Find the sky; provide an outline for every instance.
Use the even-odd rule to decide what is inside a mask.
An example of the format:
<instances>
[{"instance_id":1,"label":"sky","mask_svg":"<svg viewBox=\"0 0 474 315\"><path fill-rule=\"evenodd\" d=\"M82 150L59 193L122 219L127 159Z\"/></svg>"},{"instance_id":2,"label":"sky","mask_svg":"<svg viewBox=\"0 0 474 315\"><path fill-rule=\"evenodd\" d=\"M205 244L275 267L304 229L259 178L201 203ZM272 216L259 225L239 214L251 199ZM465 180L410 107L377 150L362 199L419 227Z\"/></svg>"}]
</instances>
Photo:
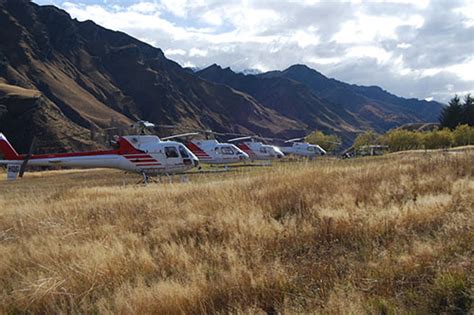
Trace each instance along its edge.
<instances>
[{"instance_id":1,"label":"sky","mask_svg":"<svg viewBox=\"0 0 474 315\"><path fill-rule=\"evenodd\" d=\"M163 50L166 56L185 67L203 68L215 63L225 67L229 66L235 71L254 69L261 71L282 70L294 64L305 64L329 77L350 83L362 85L377 85L399 96L447 102L456 94L463 95L474 92L474 0L395 0L391 1L361 0L345 1L323 0L140 0L33 0L39 4L53 4L65 10L80 21L91 20L109 29L122 31Z\"/></svg>"}]
</instances>

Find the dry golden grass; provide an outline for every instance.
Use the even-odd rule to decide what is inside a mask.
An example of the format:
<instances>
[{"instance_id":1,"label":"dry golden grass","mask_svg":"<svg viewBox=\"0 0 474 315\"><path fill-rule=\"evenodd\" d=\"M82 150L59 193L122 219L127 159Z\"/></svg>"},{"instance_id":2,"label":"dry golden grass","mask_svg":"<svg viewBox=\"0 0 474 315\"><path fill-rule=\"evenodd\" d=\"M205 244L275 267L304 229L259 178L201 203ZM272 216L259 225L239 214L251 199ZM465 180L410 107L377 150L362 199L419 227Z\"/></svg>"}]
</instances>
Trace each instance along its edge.
<instances>
[{"instance_id":1,"label":"dry golden grass","mask_svg":"<svg viewBox=\"0 0 474 315\"><path fill-rule=\"evenodd\" d=\"M144 187L129 185L135 178L123 181L123 175L113 171L76 171L29 174L20 182L0 184L0 310L5 313L196 314L219 313L255 314L294 313L466 313L472 311L474 220L474 151L457 153L408 154L346 161L324 160L308 163L282 163L272 167L225 174L193 176L190 183L151 185Z\"/></svg>"}]
</instances>

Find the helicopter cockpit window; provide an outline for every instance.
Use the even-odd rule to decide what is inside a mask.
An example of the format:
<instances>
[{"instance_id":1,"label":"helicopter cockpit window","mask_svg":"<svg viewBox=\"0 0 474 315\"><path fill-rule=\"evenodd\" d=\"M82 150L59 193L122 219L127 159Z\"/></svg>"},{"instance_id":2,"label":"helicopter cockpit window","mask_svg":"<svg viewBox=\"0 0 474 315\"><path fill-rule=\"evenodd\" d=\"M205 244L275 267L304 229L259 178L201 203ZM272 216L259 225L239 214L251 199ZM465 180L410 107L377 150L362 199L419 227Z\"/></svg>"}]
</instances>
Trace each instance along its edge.
<instances>
[{"instance_id":1,"label":"helicopter cockpit window","mask_svg":"<svg viewBox=\"0 0 474 315\"><path fill-rule=\"evenodd\" d=\"M227 155L233 155L234 153L233 149L230 147L221 147L221 150L222 154Z\"/></svg>"},{"instance_id":2,"label":"helicopter cockpit window","mask_svg":"<svg viewBox=\"0 0 474 315\"><path fill-rule=\"evenodd\" d=\"M178 152L175 147L165 147L165 154L167 158L178 158L179 156Z\"/></svg>"},{"instance_id":3,"label":"helicopter cockpit window","mask_svg":"<svg viewBox=\"0 0 474 315\"><path fill-rule=\"evenodd\" d=\"M306 149L310 152L315 152L315 148L313 147L309 147Z\"/></svg>"},{"instance_id":4,"label":"helicopter cockpit window","mask_svg":"<svg viewBox=\"0 0 474 315\"><path fill-rule=\"evenodd\" d=\"M260 150L261 153L267 153L267 149L265 147L261 147Z\"/></svg>"},{"instance_id":5,"label":"helicopter cockpit window","mask_svg":"<svg viewBox=\"0 0 474 315\"><path fill-rule=\"evenodd\" d=\"M181 155L181 157L185 158L189 158L189 157L188 153L187 153L185 148L183 146L179 146L179 151Z\"/></svg>"}]
</instances>

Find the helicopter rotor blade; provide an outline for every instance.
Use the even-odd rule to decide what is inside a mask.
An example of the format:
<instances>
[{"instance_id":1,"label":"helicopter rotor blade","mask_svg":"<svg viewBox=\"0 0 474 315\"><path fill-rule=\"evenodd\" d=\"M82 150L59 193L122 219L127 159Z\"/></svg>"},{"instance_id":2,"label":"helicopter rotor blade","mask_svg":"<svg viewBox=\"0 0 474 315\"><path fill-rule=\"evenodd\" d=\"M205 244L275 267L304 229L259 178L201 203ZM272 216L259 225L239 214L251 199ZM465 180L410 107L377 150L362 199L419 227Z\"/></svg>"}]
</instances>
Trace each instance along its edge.
<instances>
[{"instance_id":1,"label":"helicopter rotor blade","mask_svg":"<svg viewBox=\"0 0 474 315\"><path fill-rule=\"evenodd\" d=\"M243 136L245 137L240 137L227 140L229 142L236 142L246 140L250 140L254 137L250 136Z\"/></svg>"},{"instance_id":2,"label":"helicopter rotor blade","mask_svg":"<svg viewBox=\"0 0 474 315\"><path fill-rule=\"evenodd\" d=\"M301 138L296 138L290 139L285 141L285 143L291 143L300 141L305 139L305 137L299 137Z\"/></svg>"},{"instance_id":3,"label":"helicopter rotor blade","mask_svg":"<svg viewBox=\"0 0 474 315\"><path fill-rule=\"evenodd\" d=\"M26 170L27 165L32 156L34 150L36 145L36 137L33 137L32 140L29 150L28 154L25 157L20 167L19 173L18 177L22 178Z\"/></svg>"},{"instance_id":4,"label":"helicopter rotor blade","mask_svg":"<svg viewBox=\"0 0 474 315\"><path fill-rule=\"evenodd\" d=\"M162 138L160 139L163 140L170 140L176 138L189 137L198 135L201 133L195 132L191 133L187 133L175 135L170 136Z\"/></svg>"}]
</instances>

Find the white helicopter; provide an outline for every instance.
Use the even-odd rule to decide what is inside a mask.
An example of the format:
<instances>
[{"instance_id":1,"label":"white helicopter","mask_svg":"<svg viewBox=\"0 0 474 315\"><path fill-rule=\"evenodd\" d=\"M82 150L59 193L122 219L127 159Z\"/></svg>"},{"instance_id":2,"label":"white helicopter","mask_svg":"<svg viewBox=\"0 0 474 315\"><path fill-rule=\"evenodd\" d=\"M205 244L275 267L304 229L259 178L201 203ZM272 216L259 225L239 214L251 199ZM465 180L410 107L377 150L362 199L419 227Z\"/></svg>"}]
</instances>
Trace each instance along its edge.
<instances>
[{"instance_id":1,"label":"white helicopter","mask_svg":"<svg viewBox=\"0 0 474 315\"><path fill-rule=\"evenodd\" d=\"M246 136L228 140L228 142L236 142L238 148L247 153L252 161L257 160L273 160L283 158L285 155L277 146L265 144L255 140L258 139L266 140L268 138L264 138L256 136Z\"/></svg>"},{"instance_id":2,"label":"white helicopter","mask_svg":"<svg viewBox=\"0 0 474 315\"><path fill-rule=\"evenodd\" d=\"M199 162L198 158L181 143L172 141L162 141L159 137L151 135L142 135L122 136L117 138L115 148L111 150L52 154L32 154L34 144L34 140L28 154L22 155L18 154L4 135L0 133L0 152L3 153L5 160L0 160L0 164L7 164L7 180L15 180L18 176L22 178L27 166L56 166L78 168L113 168L135 173L142 174L144 183L148 182L149 176L163 174L172 174L181 173L198 166ZM137 122L139 127L143 123Z\"/></svg>"},{"instance_id":3,"label":"white helicopter","mask_svg":"<svg viewBox=\"0 0 474 315\"><path fill-rule=\"evenodd\" d=\"M192 140L183 142L192 153L199 158L200 162L206 164L215 165L224 164L224 165L241 162L245 161L249 159L249 155L233 144L226 143L222 143L215 139L202 139L198 140ZM218 135L229 135L224 133L219 133L208 130L206 131L179 134L163 138L161 139L166 140L177 138L187 138L197 136L205 133L207 137L209 134Z\"/></svg>"},{"instance_id":4,"label":"white helicopter","mask_svg":"<svg viewBox=\"0 0 474 315\"><path fill-rule=\"evenodd\" d=\"M285 155L296 155L306 157L312 159L318 156L325 155L327 152L323 148L318 145L311 144L304 141L306 137L296 138L284 141L284 143L288 145L278 146Z\"/></svg>"}]
</instances>

